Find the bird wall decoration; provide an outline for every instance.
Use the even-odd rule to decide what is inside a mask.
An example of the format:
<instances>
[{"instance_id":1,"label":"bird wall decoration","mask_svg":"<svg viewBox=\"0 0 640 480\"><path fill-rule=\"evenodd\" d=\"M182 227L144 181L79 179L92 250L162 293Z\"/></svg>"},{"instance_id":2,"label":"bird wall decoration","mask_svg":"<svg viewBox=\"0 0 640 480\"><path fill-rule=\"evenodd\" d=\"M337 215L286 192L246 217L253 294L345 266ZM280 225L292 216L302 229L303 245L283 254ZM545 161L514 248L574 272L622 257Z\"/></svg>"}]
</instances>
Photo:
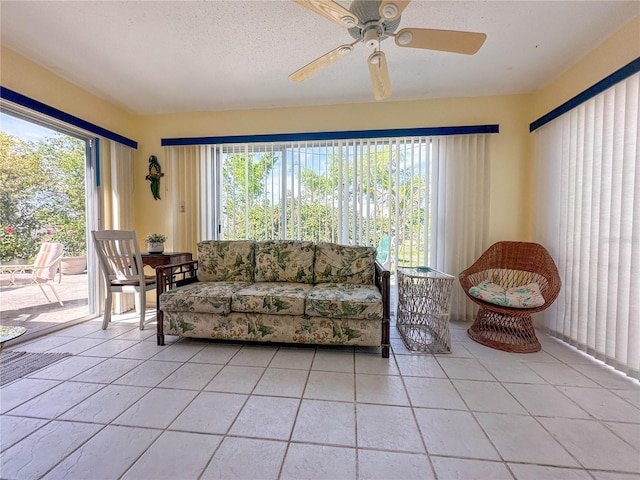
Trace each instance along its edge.
<instances>
[{"instance_id":1,"label":"bird wall decoration","mask_svg":"<svg viewBox=\"0 0 640 480\"><path fill-rule=\"evenodd\" d=\"M160 199L160 178L165 175L161 171L161 167L157 160L157 158L154 154L149 157L149 173L145 178L150 181L150 188L153 196L156 200Z\"/></svg>"}]
</instances>

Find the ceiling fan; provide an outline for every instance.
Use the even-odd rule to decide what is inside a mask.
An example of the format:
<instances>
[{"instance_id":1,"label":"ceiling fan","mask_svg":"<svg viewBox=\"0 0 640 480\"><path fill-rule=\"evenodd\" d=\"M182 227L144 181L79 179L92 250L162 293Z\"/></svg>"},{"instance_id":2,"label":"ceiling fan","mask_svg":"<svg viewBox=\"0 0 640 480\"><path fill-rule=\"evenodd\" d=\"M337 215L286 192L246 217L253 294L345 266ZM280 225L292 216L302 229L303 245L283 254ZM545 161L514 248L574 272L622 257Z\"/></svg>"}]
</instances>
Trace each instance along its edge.
<instances>
[{"instance_id":1,"label":"ceiling fan","mask_svg":"<svg viewBox=\"0 0 640 480\"><path fill-rule=\"evenodd\" d=\"M355 39L352 43L342 45L314 60L289 76L292 81L300 82L351 53L355 45L361 42L374 50L368 58L368 63L375 100L381 100L391 95L391 87L385 54L380 49L381 42L389 37L394 37L396 45L403 47L417 48L473 55L480 49L486 38L486 34L473 32L415 28L404 28L396 32L400 22L402 13L411 0L354 0L348 10L333 0L292 0L296 3L347 29L351 37Z\"/></svg>"}]
</instances>

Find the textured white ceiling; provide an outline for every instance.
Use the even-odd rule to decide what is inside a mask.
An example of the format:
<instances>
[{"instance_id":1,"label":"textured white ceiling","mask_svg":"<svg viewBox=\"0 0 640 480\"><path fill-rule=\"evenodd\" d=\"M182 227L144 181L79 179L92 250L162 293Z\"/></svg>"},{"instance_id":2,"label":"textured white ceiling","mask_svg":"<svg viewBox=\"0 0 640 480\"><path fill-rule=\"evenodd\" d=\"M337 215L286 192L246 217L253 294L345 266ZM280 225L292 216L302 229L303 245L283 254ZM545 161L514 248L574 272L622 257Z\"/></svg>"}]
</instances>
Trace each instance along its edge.
<instances>
[{"instance_id":1,"label":"textured white ceiling","mask_svg":"<svg viewBox=\"0 0 640 480\"><path fill-rule=\"evenodd\" d=\"M140 1L0 1L1 43L74 83L131 113L144 114L367 102L374 102L366 60L370 50L361 43L353 53L300 84L289 81L288 75L319 56L352 39L346 30L288 0ZM414 0L403 13L400 28L411 27L476 31L488 34L483 48L473 56L397 47L391 38L381 43L388 62L393 93L388 101L446 97L531 93L543 87L640 12L640 1L434 1ZM338 2L348 8L351 2Z\"/></svg>"}]
</instances>

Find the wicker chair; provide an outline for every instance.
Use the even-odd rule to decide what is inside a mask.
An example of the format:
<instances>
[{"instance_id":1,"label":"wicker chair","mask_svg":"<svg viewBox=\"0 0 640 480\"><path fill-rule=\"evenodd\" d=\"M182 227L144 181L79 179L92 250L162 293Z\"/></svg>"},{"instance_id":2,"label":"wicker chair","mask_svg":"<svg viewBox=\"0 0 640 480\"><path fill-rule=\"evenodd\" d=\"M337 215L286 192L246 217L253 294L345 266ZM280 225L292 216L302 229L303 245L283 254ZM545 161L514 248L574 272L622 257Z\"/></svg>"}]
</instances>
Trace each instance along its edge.
<instances>
[{"instance_id":1,"label":"wicker chair","mask_svg":"<svg viewBox=\"0 0 640 480\"><path fill-rule=\"evenodd\" d=\"M490 347L510 352L525 353L540 351L541 346L536 336L530 314L546 309L556 300L561 287L561 282L556 265L547 250L539 244L524 242L498 242L490 247L475 263L458 275L460 283L468 297L481 307L473 324L468 330L468 335L477 342ZM506 288L510 288L537 282L545 301L543 305L532 308L512 308L489 303L469 295L469 288L489 280Z\"/></svg>"}]
</instances>

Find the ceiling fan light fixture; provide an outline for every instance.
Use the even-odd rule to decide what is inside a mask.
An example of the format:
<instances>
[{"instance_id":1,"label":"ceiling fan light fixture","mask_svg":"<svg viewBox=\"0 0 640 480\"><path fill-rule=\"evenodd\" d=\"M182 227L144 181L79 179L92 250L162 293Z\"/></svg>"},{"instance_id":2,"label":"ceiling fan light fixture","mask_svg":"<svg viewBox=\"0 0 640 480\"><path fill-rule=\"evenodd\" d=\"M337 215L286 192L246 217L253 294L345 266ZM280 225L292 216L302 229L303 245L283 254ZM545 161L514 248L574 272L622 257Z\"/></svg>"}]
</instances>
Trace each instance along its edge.
<instances>
[{"instance_id":1,"label":"ceiling fan light fixture","mask_svg":"<svg viewBox=\"0 0 640 480\"><path fill-rule=\"evenodd\" d=\"M405 31L396 36L396 40L399 45L405 46L409 44L410 44L413 39L413 37L412 33L408 31Z\"/></svg>"},{"instance_id":2,"label":"ceiling fan light fixture","mask_svg":"<svg viewBox=\"0 0 640 480\"><path fill-rule=\"evenodd\" d=\"M384 18L387 19L394 19L398 14L398 7L394 4L393 3L389 3L384 6L381 13Z\"/></svg>"},{"instance_id":3,"label":"ceiling fan light fixture","mask_svg":"<svg viewBox=\"0 0 640 480\"><path fill-rule=\"evenodd\" d=\"M381 59L380 54L379 52L374 52L369 58L369 63L372 65L377 65L381 63Z\"/></svg>"},{"instance_id":4,"label":"ceiling fan light fixture","mask_svg":"<svg viewBox=\"0 0 640 480\"><path fill-rule=\"evenodd\" d=\"M381 34L380 28L377 26L369 27L363 32L362 37L363 42L370 48L375 48L379 46Z\"/></svg>"},{"instance_id":5,"label":"ceiling fan light fixture","mask_svg":"<svg viewBox=\"0 0 640 480\"><path fill-rule=\"evenodd\" d=\"M351 46L343 46L338 49L338 54L342 56L345 56L349 54L353 51L353 47Z\"/></svg>"},{"instance_id":6,"label":"ceiling fan light fixture","mask_svg":"<svg viewBox=\"0 0 640 480\"><path fill-rule=\"evenodd\" d=\"M348 28L352 28L356 26L357 22L355 18L351 16L344 16L339 20Z\"/></svg>"}]
</instances>

